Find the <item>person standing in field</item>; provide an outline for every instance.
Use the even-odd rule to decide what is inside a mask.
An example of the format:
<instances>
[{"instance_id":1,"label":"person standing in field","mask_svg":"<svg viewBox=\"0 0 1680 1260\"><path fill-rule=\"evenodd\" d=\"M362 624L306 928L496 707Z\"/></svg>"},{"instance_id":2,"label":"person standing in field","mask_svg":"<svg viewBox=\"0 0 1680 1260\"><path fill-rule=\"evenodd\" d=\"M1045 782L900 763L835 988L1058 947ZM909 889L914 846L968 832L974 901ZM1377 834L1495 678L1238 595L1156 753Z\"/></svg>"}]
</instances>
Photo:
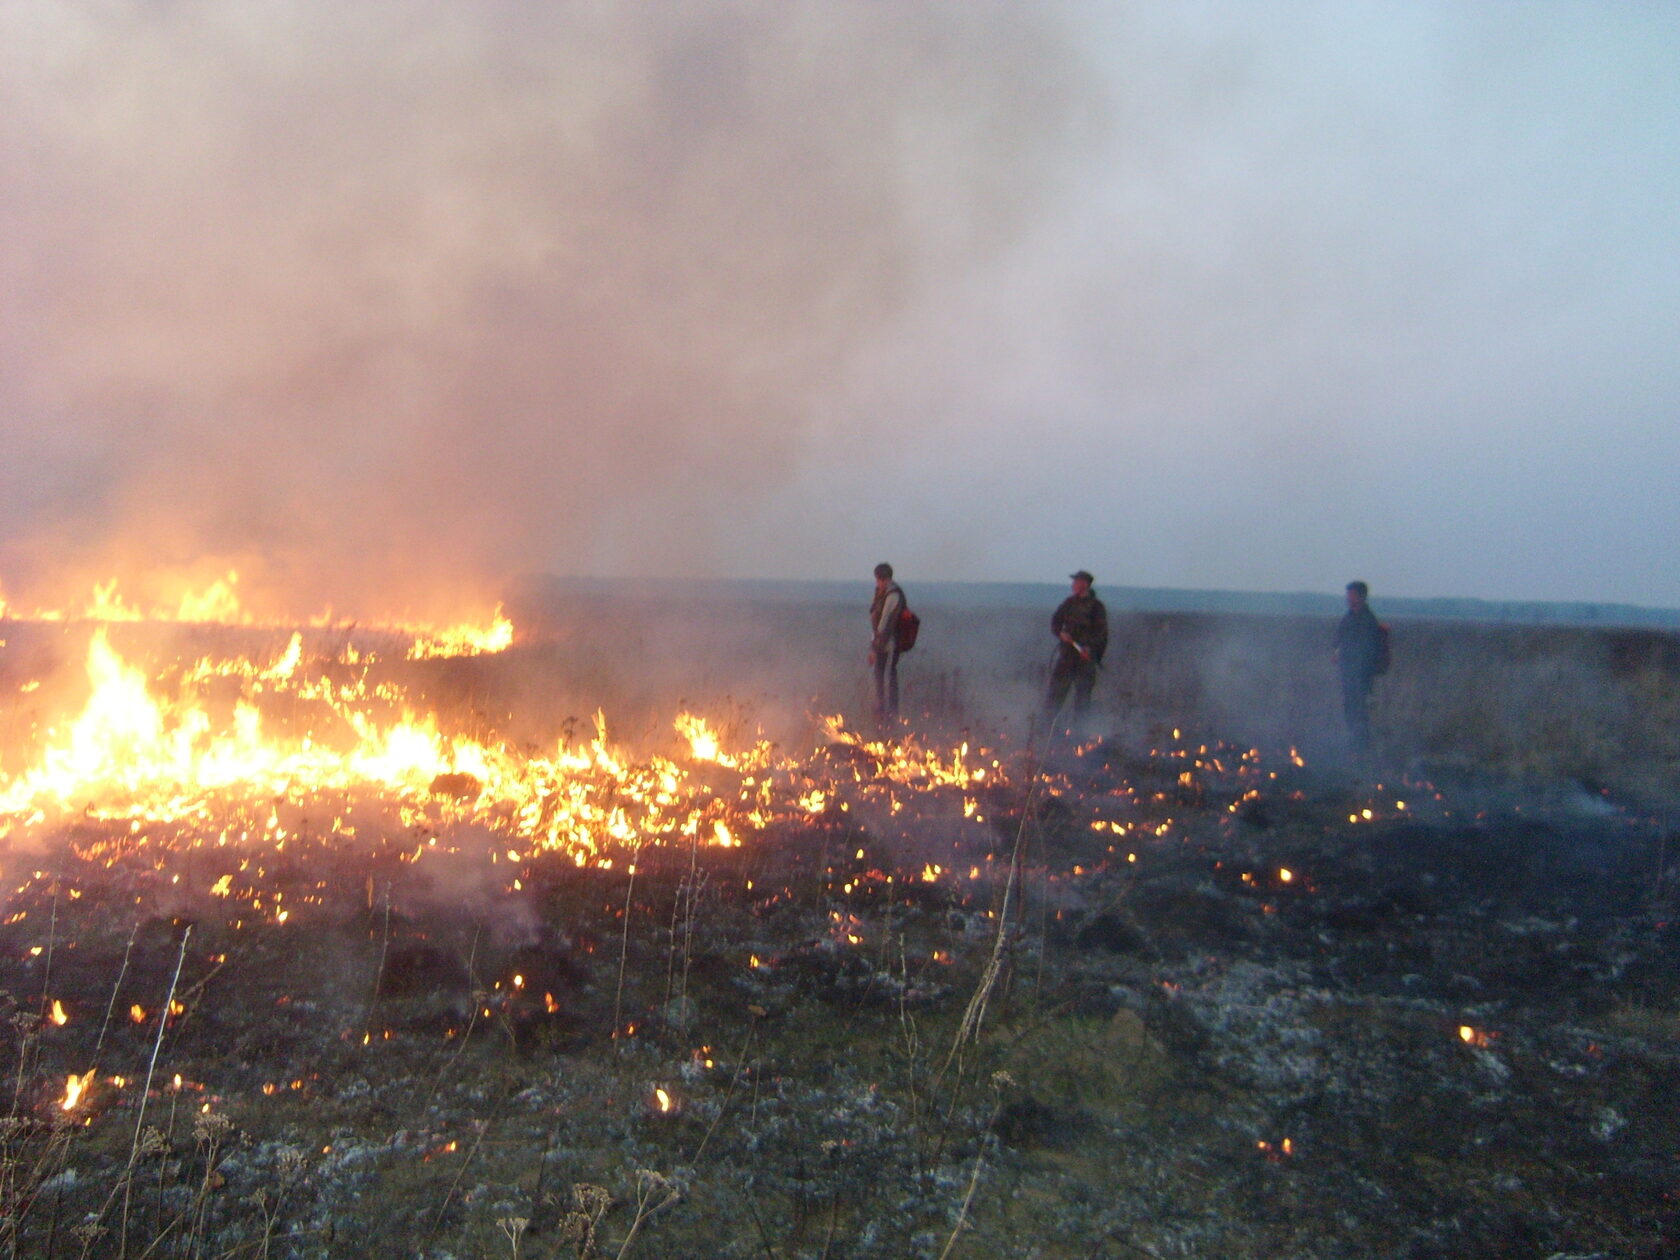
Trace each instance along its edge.
<instances>
[{"instance_id":1,"label":"person standing in field","mask_svg":"<svg viewBox=\"0 0 1680 1260\"><path fill-rule=\"evenodd\" d=\"M1099 668L1108 643L1108 625L1106 607L1093 591L1094 577L1089 571L1079 570L1071 575L1072 593L1058 607L1051 618L1051 629L1058 642L1045 700L1045 723L1052 724L1072 691L1075 720L1082 718L1088 711Z\"/></svg>"},{"instance_id":2,"label":"person standing in field","mask_svg":"<svg viewBox=\"0 0 1680 1260\"><path fill-rule=\"evenodd\" d=\"M1367 753L1370 743L1369 702L1374 678L1386 668L1385 633L1368 603L1368 585L1363 581L1352 581L1346 587L1347 610L1338 625L1334 639L1334 657L1340 677L1344 718L1352 750L1357 754Z\"/></svg>"},{"instance_id":3,"label":"person standing in field","mask_svg":"<svg viewBox=\"0 0 1680 1260\"><path fill-rule=\"evenodd\" d=\"M899 706L898 660L900 654L898 644L898 626L900 615L905 606L904 592L893 580L893 567L883 562L874 567L875 590L870 609L871 641L868 658L873 671L875 691L875 714L878 719L896 718Z\"/></svg>"}]
</instances>

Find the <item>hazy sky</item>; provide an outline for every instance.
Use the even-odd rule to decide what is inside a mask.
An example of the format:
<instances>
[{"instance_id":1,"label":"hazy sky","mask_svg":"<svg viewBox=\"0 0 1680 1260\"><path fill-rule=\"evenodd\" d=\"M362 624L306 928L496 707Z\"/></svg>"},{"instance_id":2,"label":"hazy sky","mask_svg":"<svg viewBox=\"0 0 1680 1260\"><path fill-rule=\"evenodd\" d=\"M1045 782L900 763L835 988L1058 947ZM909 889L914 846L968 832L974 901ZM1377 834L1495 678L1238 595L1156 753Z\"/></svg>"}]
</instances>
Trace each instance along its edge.
<instances>
[{"instance_id":1,"label":"hazy sky","mask_svg":"<svg viewBox=\"0 0 1680 1260\"><path fill-rule=\"evenodd\" d=\"M907 578L1058 581L1079 565L1111 584L1330 591L1357 575L1385 593L1680 603L1680 141L1680 5L1669 3L1356 4L687 2L7 0L0 17L0 591L43 599L111 574L133 589L239 568L249 597L297 612L414 607L526 573L859 578L885 557Z\"/></svg>"}]
</instances>

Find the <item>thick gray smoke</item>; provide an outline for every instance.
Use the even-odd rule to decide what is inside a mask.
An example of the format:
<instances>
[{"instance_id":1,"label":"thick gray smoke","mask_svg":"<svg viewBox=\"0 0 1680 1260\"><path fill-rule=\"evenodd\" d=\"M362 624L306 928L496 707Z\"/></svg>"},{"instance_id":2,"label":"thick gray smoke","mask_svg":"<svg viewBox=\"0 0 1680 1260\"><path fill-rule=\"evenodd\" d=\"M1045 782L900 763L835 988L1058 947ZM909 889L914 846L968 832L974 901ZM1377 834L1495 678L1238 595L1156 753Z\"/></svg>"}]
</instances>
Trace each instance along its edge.
<instances>
[{"instance_id":1,"label":"thick gray smoke","mask_svg":"<svg viewBox=\"0 0 1680 1260\"><path fill-rule=\"evenodd\" d=\"M673 572L706 562L709 538L788 471L804 439L811 395L833 379L858 340L927 287L1002 247L1032 221L1080 138L1093 85L1055 23L1012 6L776 4L542 5L43 2L0 9L1 421L8 450L0 493L0 576L9 594L121 574L127 585L240 568L248 599L351 611L488 588L520 570Z\"/></svg>"},{"instance_id":2,"label":"thick gray smoke","mask_svg":"<svg viewBox=\"0 0 1680 1260\"><path fill-rule=\"evenodd\" d=\"M1680 585L1651 542L1679 530L1680 367L1670 330L1680 318L1679 9L1675 5L1241 3L651 0L620 3L16 0L0 6L0 581L18 604L34 589L243 572L246 597L361 614L498 587L513 573L857 578L888 557L911 579L1052 581L1085 566L1107 585L1337 591L1355 574L1384 594L1680 604Z\"/></svg>"}]
</instances>

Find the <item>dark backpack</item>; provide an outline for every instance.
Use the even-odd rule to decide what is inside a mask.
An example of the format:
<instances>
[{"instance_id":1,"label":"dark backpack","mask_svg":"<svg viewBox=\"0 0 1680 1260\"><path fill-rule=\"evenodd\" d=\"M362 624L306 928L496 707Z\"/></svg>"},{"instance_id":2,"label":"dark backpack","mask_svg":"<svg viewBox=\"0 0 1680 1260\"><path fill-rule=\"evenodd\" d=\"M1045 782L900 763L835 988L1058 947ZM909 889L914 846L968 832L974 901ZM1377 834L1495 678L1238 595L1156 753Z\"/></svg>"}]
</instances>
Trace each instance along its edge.
<instances>
[{"instance_id":1,"label":"dark backpack","mask_svg":"<svg viewBox=\"0 0 1680 1260\"><path fill-rule=\"evenodd\" d=\"M895 629L895 651L901 654L914 648L919 633L920 619L904 601L901 605Z\"/></svg>"},{"instance_id":2,"label":"dark backpack","mask_svg":"<svg viewBox=\"0 0 1680 1260\"><path fill-rule=\"evenodd\" d=\"M1379 623L1376 648L1373 659L1372 670L1373 676L1384 675L1389 671L1391 663L1390 630L1386 624Z\"/></svg>"}]
</instances>

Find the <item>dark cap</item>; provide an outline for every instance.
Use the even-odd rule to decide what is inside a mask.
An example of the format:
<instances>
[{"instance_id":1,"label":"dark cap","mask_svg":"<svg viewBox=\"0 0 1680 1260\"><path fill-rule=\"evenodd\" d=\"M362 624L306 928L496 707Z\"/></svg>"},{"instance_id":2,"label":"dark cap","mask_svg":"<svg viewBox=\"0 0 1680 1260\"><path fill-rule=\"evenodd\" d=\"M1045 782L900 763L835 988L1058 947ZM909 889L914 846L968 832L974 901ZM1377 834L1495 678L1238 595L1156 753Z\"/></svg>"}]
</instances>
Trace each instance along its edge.
<instances>
[{"instance_id":1,"label":"dark cap","mask_svg":"<svg viewBox=\"0 0 1680 1260\"><path fill-rule=\"evenodd\" d=\"M1094 584L1094 578L1091 573L1082 569L1075 572L1070 575L1071 579L1076 580L1082 580L1088 584Z\"/></svg>"}]
</instances>

